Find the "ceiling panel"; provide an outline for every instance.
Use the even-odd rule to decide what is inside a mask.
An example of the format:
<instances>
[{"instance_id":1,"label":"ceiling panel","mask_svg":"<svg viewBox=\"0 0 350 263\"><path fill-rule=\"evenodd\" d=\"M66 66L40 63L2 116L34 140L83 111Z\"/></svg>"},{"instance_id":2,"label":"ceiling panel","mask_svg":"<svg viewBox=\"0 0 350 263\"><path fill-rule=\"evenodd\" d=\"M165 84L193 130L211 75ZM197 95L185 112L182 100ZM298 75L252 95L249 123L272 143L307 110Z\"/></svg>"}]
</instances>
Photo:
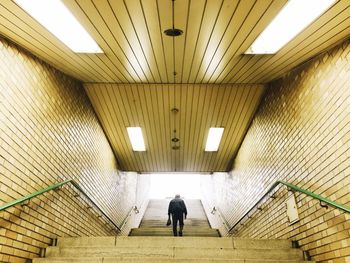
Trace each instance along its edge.
<instances>
[{"instance_id":1,"label":"ceiling panel","mask_svg":"<svg viewBox=\"0 0 350 263\"><path fill-rule=\"evenodd\" d=\"M225 84L221 85L203 84L122 84L97 83L93 84L85 84L85 88L99 118L119 162L120 168L124 170L147 172L169 172L174 171L197 172L226 171L231 160L238 148L255 112L264 89L264 85L252 84ZM126 126L141 126L146 144L146 152L133 152L127 135ZM209 127L225 127L221 145L218 152L204 152ZM175 135L180 141L174 144L171 140ZM179 112L173 113L172 108L177 108ZM171 147L175 145L180 147L176 150Z\"/></svg>"},{"instance_id":2,"label":"ceiling panel","mask_svg":"<svg viewBox=\"0 0 350 263\"><path fill-rule=\"evenodd\" d=\"M85 82L142 83L266 83L278 77L304 61L346 38L350 35L350 0L339 0L330 9L275 55L242 55L245 51L284 5L287 0L148 0L62 0L97 42L103 50L105 54L75 54L27 14L12 0L1 0L0 5L0 34L14 41L61 70ZM172 4L174 4L174 21L175 27L182 29L185 34L176 38L165 36L162 31L172 27Z\"/></svg>"},{"instance_id":3,"label":"ceiling panel","mask_svg":"<svg viewBox=\"0 0 350 263\"><path fill-rule=\"evenodd\" d=\"M249 58L253 60L247 63L245 68L233 66L236 69L223 81L232 82L244 82L247 80L254 82L268 82L280 76L300 64L324 50L328 49L335 44L349 37L350 33L350 1L342 0L337 2L334 6L290 42L277 53L271 56L251 56L241 56L241 60ZM338 15L333 16L334 12Z\"/></svg>"},{"instance_id":4,"label":"ceiling panel","mask_svg":"<svg viewBox=\"0 0 350 263\"><path fill-rule=\"evenodd\" d=\"M274 55L247 55L243 54L288 0L87 0L62 0L103 50L104 54L77 54L73 52L18 6L14 0L0 0L0 34L18 44L62 71L82 81L120 164L120 169L147 172L191 171L198 172L225 171L235 155L260 100L264 85L321 52L349 37L350 33L350 0L339 0L330 9ZM146 137L147 153L132 152L126 131L126 126L141 126ZM212 126L226 127L219 151L215 153L204 153L204 145L208 130ZM183 30L184 34L175 38L164 35L163 31L173 26L173 14L175 27ZM174 135L180 139L179 150L173 150L171 139ZM173 107L180 109L176 115L170 111Z\"/></svg>"}]
</instances>

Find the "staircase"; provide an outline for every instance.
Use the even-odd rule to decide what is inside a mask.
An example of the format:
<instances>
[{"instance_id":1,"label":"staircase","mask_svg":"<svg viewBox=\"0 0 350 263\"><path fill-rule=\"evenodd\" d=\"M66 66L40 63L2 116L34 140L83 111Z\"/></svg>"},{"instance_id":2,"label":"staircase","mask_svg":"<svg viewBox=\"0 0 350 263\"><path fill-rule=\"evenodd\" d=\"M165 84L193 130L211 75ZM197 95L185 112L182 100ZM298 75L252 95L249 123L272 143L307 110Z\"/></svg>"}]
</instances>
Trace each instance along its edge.
<instances>
[{"instance_id":1,"label":"staircase","mask_svg":"<svg viewBox=\"0 0 350 263\"><path fill-rule=\"evenodd\" d=\"M69 238L59 238L57 247L50 247L46 249L46 258L38 258L33 260L34 263L59 263L64 262L87 263L110 263L114 262L131 263L207 263L211 262L222 263L303 263L303 252L299 249L291 248L291 242L286 240L258 240L231 238L209 237L117 237L91 237Z\"/></svg>"},{"instance_id":2,"label":"staircase","mask_svg":"<svg viewBox=\"0 0 350 263\"><path fill-rule=\"evenodd\" d=\"M139 228L132 229L129 236L173 236L172 226L165 226L168 218L167 212L170 199L155 199L150 201L140 225ZM188 212L187 218L184 222L185 226L184 227L183 236L211 237L219 237L220 235L217 229L212 229L209 224L202 205L200 200L194 199L186 199L185 202Z\"/></svg>"},{"instance_id":3,"label":"staircase","mask_svg":"<svg viewBox=\"0 0 350 263\"><path fill-rule=\"evenodd\" d=\"M302 250L291 247L291 242L287 240L258 240L227 237L220 238L217 230L211 229L205 214L200 200L185 200L188 211L188 218L185 222L184 237L172 237L172 228L165 226L167 218L167 211L169 200L151 200L139 228L132 230L129 237L122 236L112 237L95 237L59 238L56 246L46 248L45 258L34 259L32 263L61 263L65 262L86 263L110 263L114 262L131 263L244 263L300 263L304 262Z\"/></svg>"}]
</instances>

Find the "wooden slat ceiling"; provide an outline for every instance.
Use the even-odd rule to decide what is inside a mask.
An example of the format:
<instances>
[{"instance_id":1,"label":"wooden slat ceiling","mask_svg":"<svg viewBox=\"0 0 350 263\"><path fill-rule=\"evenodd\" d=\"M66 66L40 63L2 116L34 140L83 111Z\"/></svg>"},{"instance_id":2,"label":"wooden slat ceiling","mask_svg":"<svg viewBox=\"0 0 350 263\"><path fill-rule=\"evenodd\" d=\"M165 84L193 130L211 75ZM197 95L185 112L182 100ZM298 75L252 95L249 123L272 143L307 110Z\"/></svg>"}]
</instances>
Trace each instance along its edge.
<instances>
[{"instance_id":1,"label":"wooden slat ceiling","mask_svg":"<svg viewBox=\"0 0 350 263\"><path fill-rule=\"evenodd\" d=\"M98 43L105 53L97 55L75 54L53 36L25 12L12 0L0 0L0 34L6 36L63 71L85 82L154 83L267 83L288 70L350 35L350 0L340 0L323 15L275 55L242 55L260 33L283 6L287 0L175 0L175 27L182 29L185 34L174 39L163 34L164 30L172 27L172 0L63 0L73 13Z\"/></svg>"},{"instance_id":2,"label":"wooden slat ceiling","mask_svg":"<svg viewBox=\"0 0 350 263\"><path fill-rule=\"evenodd\" d=\"M225 171L238 148L258 104L265 84L287 72L292 68L346 38L350 35L350 0L340 0L275 55L242 55L288 0L176 0L174 12L175 26L183 30L184 34L176 38L165 36L162 31L172 27L172 0L63 0L68 7L103 50L104 54L75 54L24 11L12 0L0 0L0 34L13 41L64 72L84 82L87 92L120 164L120 169L146 172L187 171ZM204 153L204 145L209 126L225 126L223 141L217 153ZM147 146L147 153L133 153L126 132L126 126L142 126ZM171 139L175 128L180 139L180 150L172 150ZM179 107L179 114L170 113L173 107Z\"/></svg>"},{"instance_id":3,"label":"wooden slat ceiling","mask_svg":"<svg viewBox=\"0 0 350 263\"><path fill-rule=\"evenodd\" d=\"M110 84L85 84L85 88L109 139L118 160L121 170L127 170L145 172L168 172L175 171L198 172L226 171L249 125L257 107L264 89L264 85L250 84L234 84L216 85L194 84ZM126 129L129 126L141 126L146 143L146 152L133 152L128 137ZM204 152L208 131L211 126L225 128L221 144L218 152ZM176 130L176 137L180 139L176 145L181 147L177 150L171 149L174 144L171 140L175 135L174 130ZM172 108L178 108L178 113L171 112Z\"/></svg>"}]
</instances>

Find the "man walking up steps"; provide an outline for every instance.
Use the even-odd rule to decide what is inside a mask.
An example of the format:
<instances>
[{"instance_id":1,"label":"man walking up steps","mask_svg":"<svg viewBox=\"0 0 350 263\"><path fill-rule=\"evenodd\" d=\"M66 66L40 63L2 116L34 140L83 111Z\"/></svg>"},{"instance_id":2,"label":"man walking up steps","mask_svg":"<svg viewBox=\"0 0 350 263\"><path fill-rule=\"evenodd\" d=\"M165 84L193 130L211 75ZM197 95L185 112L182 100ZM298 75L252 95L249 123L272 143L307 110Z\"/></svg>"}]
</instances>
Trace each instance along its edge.
<instances>
[{"instance_id":1,"label":"man walking up steps","mask_svg":"<svg viewBox=\"0 0 350 263\"><path fill-rule=\"evenodd\" d=\"M168 212L169 220L170 218L170 213L172 216L173 232L174 236L178 236L176 235L182 236L183 234L184 221L184 217L187 218L187 209L185 204L183 200L181 199L179 194L177 194L174 199L171 200L169 204ZM177 222L179 222L179 233L177 233Z\"/></svg>"}]
</instances>

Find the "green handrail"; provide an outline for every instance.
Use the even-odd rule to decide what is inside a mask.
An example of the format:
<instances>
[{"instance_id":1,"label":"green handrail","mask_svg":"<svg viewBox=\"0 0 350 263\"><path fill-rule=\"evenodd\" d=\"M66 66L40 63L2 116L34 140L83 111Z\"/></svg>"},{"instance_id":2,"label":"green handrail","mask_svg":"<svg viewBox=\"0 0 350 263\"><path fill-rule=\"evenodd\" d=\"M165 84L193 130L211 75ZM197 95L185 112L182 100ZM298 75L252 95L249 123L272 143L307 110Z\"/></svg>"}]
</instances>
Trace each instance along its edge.
<instances>
[{"instance_id":1,"label":"green handrail","mask_svg":"<svg viewBox=\"0 0 350 263\"><path fill-rule=\"evenodd\" d=\"M292 184L286 182L280 181L278 181L274 184L282 184L294 190L305 194L319 200L332 206L339 209L344 211L350 213L350 208L333 201L330 200L312 192L301 188Z\"/></svg>"},{"instance_id":2,"label":"green handrail","mask_svg":"<svg viewBox=\"0 0 350 263\"><path fill-rule=\"evenodd\" d=\"M254 209L270 192L280 184L284 185L293 190L307 195L325 203L349 213L350 213L350 208L333 201L330 200L312 192L301 188L290 183L289 183L282 181L276 181L268 190L242 217L230 228L228 232L231 233L234 228Z\"/></svg>"},{"instance_id":3,"label":"green handrail","mask_svg":"<svg viewBox=\"0 0 350 263\"><path fill-rule=\"evenodd\" d=\"M0 212L6 209L33 198L37 196L45 193L49 191L54 190L60 187L69 183L70 183L78 190L83 193L86 198L95 206L112 225L120 232L121 230L110 218L109 216L105 214L105 213L84 191L73 179L70 179L50 186L42 189L33 193L8 203L2 206L0 206Z\"/></svg>"}]
</instances>

